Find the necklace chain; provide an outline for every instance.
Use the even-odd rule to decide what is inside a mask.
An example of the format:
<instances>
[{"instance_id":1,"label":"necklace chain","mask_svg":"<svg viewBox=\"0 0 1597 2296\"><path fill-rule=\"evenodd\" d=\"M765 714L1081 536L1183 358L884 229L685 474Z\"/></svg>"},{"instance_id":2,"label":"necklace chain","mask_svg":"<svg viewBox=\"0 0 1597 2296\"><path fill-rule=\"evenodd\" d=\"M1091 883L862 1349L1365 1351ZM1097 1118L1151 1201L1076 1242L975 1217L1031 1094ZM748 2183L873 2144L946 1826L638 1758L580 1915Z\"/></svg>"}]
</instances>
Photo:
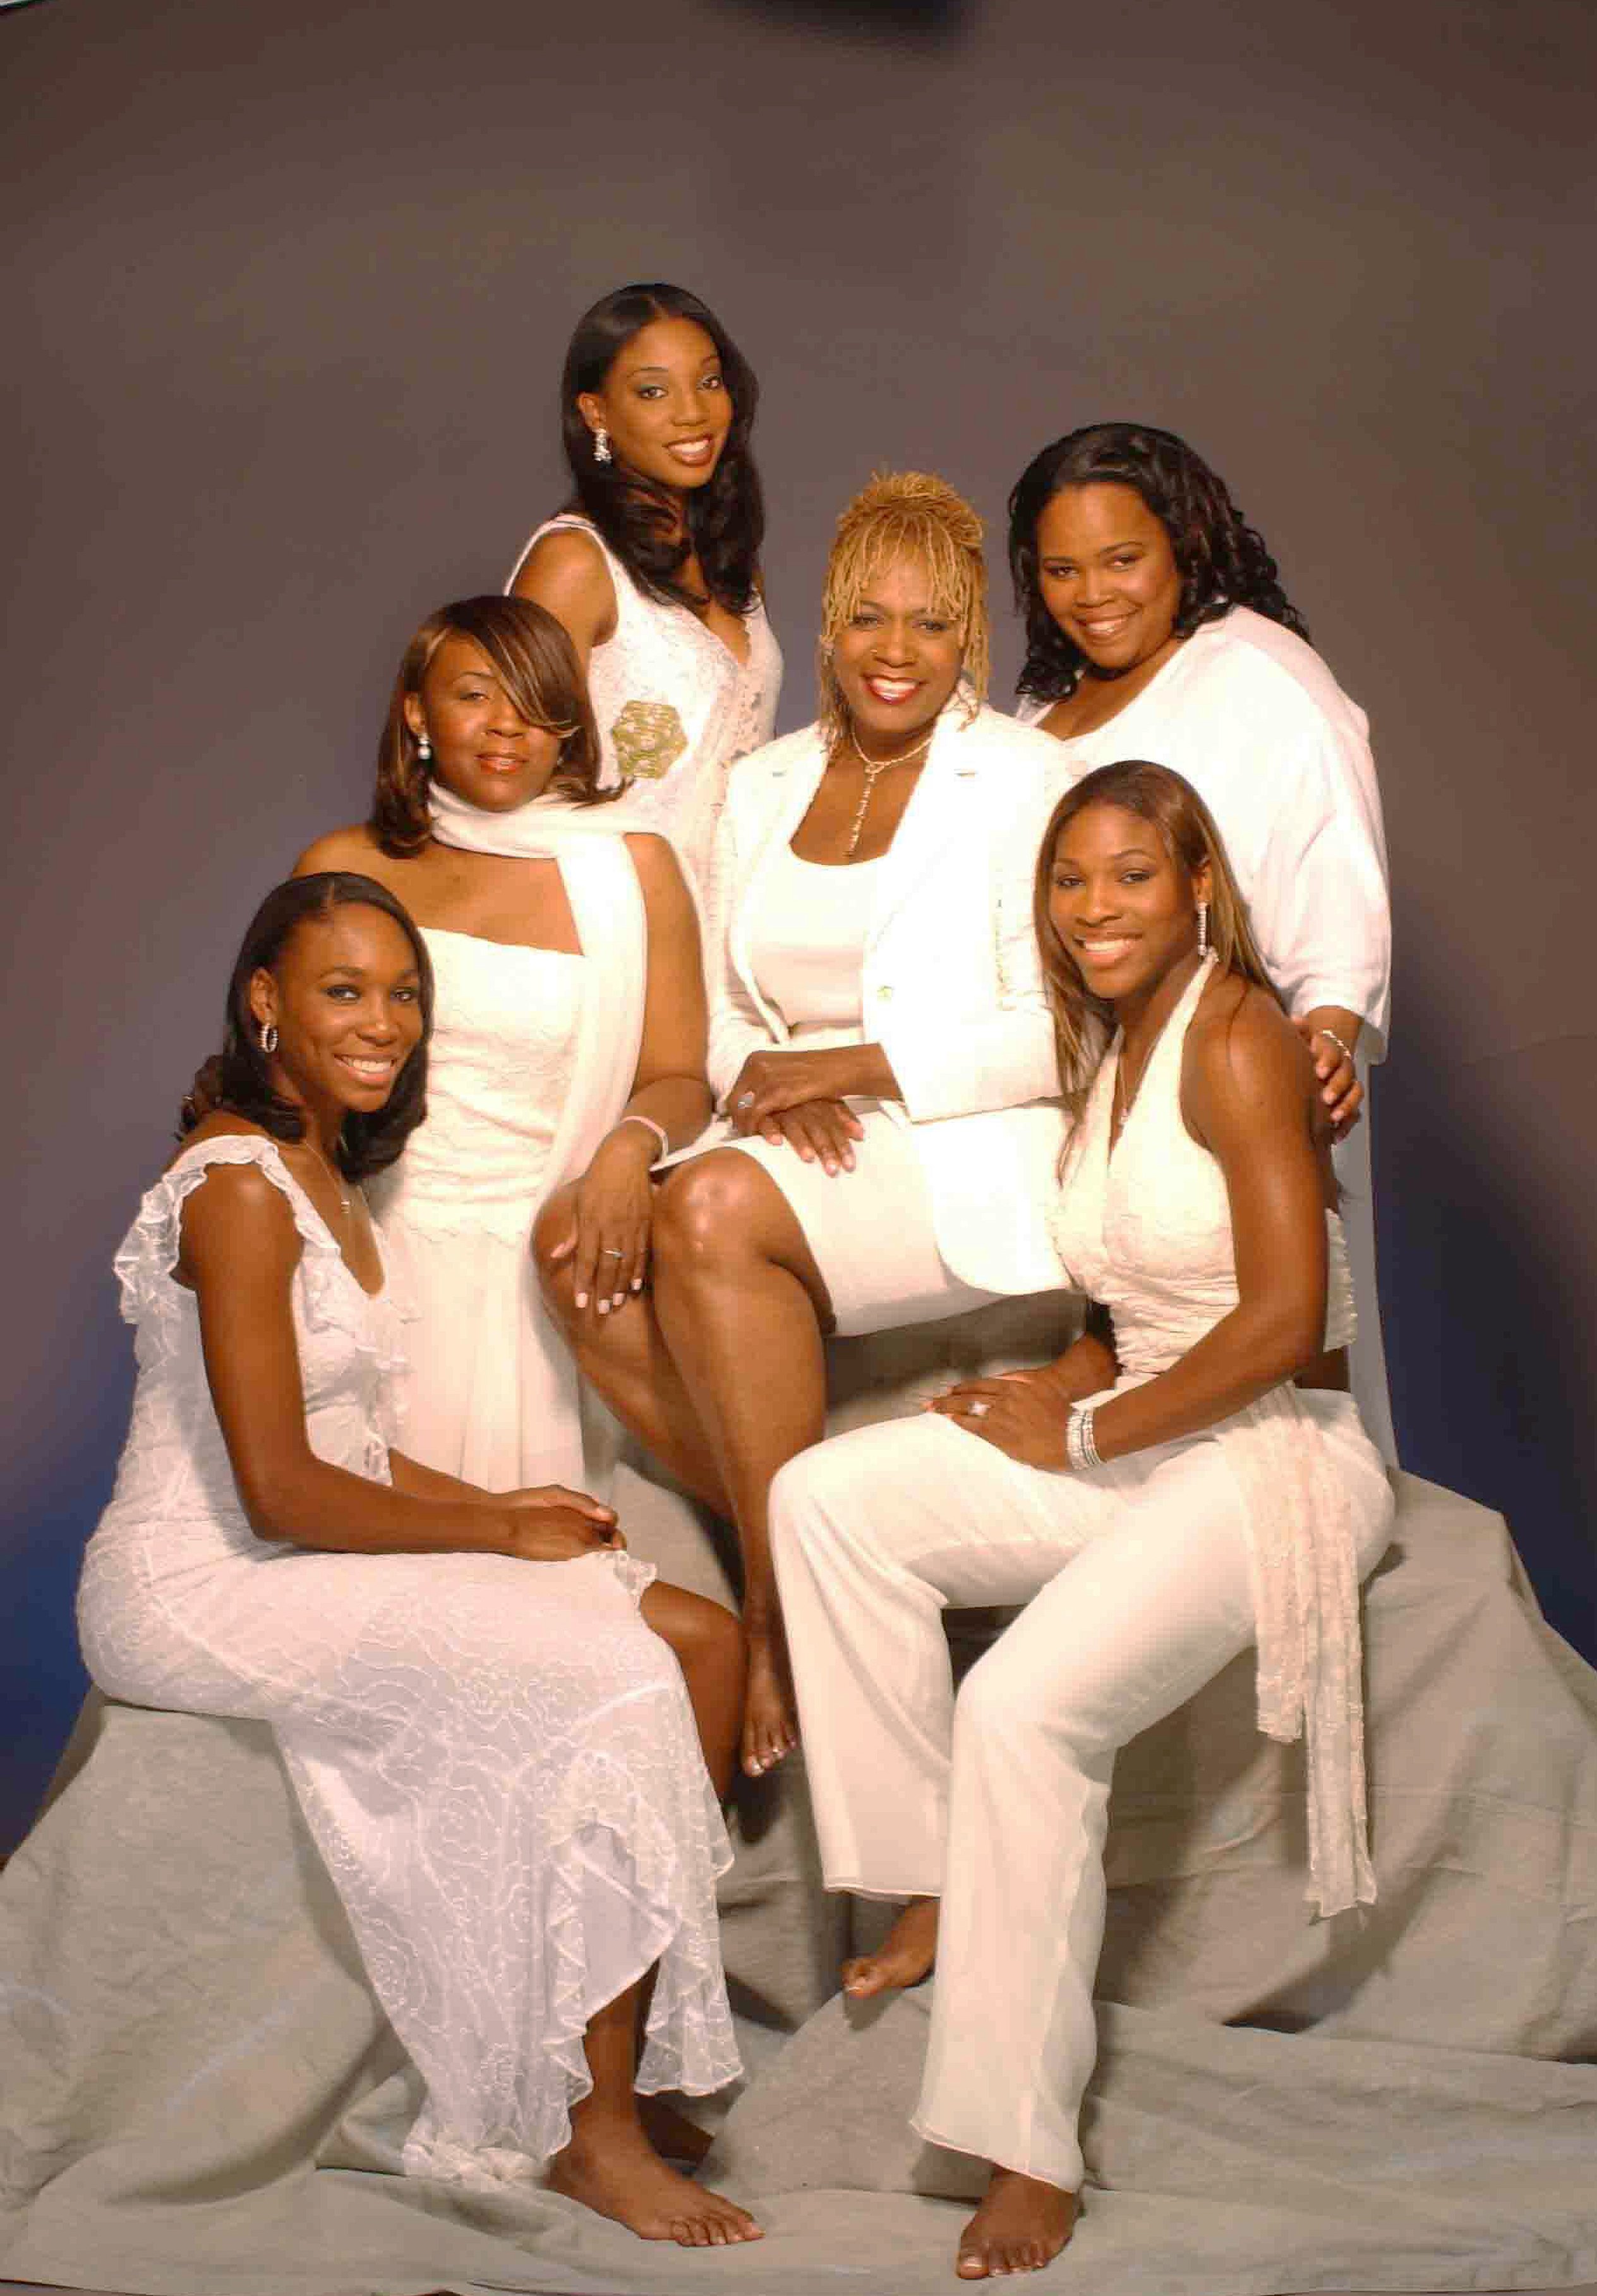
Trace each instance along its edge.
<instances>
[{"instance_id":1,"label":"necklace chain","mask_svg":"<svg viewBox=\"0 0 1597 2296\"><path fill-rule=\"evenodd\" d=\"M307 1146L326 1172L333 1186L342 1213L348 1215L351 1209L351 1200L343 1185L341 1177L335 1167L311 1136L307 1126L304 1138L304 1144Z\"/></svg>"},{"instance_id":2,"label":"necklace chain","mask_svg":"<svg viewBox=\"0 0 1597 2296\"><path fill-rule=\"evenodd\" d=\"M863 750L850 722L848 731L848 742L864 770L866 783L853 820L846 849L846 857L851 858L857 849L869 805L877 780L889 768L913 762L929 749L935 734L935 726L911 749L898 755L873 760Z\"/></svg>"}]
</instances>

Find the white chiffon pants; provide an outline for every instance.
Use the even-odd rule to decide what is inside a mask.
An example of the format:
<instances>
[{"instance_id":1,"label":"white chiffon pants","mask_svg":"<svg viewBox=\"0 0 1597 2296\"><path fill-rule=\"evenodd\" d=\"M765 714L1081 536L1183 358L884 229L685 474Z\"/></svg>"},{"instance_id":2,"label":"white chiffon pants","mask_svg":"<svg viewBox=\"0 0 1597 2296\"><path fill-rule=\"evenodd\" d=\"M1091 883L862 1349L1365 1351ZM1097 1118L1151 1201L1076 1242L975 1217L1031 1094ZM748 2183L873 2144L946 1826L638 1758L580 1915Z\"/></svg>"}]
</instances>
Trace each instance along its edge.
<instances>
[{"instance_id":1,"label":"white chiffon pants","mask_svg":"<svg viewBox=\"0 0 1597 2296\"><path fill-rule=\"evenodd\" d=\"M772 1488L772 1534L826 1885L870 1896L942 1898L931 2036L915 2127L922 2136L1074 2191L1084 2175L1076 2124L1097 2045L1091 1997L1105 1911L1102 1855L1112 1765L1118 1747L1189 1698L1254 1638L1249 1557L1222 1428L1077 1475L1021 1466L949 1419L930 1414L848 1432L785 1465ZM1323 1433L1354 1505L1362 1578L1386 1546L1393 1499L1350 1398L1319 1392L1300 1398ZM1023 1603L1028 1606L968 1675L955 1701L941 1617L944 1607Z\"/></svg>"}]
</instances>

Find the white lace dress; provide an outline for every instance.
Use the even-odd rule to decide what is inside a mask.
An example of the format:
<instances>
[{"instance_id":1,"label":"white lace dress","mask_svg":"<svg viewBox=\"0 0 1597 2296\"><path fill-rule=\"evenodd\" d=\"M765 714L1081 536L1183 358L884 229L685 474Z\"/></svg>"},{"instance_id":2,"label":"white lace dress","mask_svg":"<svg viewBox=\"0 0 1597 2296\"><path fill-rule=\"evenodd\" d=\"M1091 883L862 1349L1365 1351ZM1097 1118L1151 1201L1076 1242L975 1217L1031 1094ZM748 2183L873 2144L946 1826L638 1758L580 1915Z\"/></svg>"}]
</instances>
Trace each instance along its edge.
<instances>
[{"instance_id":1,"label":"white lace dress","mask_svg":"<svg viewBox=\"0 0 1597 2296\"><path fill-rule=\"evenodd\" d=\"M406 2172L482 2186L534 2176L569 2135L569 2106L589 2088L581 2037L589 2017L658 1962L638 2087L711 2093L738 2070L719 1956L713 1882L730 1855L676 1659L637 1613L652 1569L623 1554L547 1565L469 1554L348 1555L258 1540L246 1522L207 1386L194 1297L173 1280L183 1203L215 1164L256 1164L288 1199L303 1248L291 1297L310 1443L320 1458L379 1482L389 1480L384 1386L399 1361L400 1315L389 1291L366 1294L270 1140L230 1135L190 1146L148 1193L116 1259L125 1316L136 1325L137 1387L116 1489L86 1554L78 1611L86 1665L102 1690L137 1704L261 1719L272 1725L310 1830L345 1902L372 1985L426 2084L426 2102L404 2149Z\"/></svg>"},{"instance_id":2,"label":"white lace dress","mask_svg":"<svg viewBox=\"0 0 1597 2296\"><path fill-rule=\"evenodd\" d=\"M508 592L535 545L550 531L572 530L587 535L604 557L615 592L617 619L613 636L592 650L587 680L604 760L604 783L627 785L610 817L629 828L655 830L672 837L696 886L706 884L716 825L733 762L771 740L782 680L782 656L758 598L745 619L749 656L745 663L689 609L646 596L587 520L565 513L537 528L524 546L505 584Z\"/></svg>"}]
</instances>

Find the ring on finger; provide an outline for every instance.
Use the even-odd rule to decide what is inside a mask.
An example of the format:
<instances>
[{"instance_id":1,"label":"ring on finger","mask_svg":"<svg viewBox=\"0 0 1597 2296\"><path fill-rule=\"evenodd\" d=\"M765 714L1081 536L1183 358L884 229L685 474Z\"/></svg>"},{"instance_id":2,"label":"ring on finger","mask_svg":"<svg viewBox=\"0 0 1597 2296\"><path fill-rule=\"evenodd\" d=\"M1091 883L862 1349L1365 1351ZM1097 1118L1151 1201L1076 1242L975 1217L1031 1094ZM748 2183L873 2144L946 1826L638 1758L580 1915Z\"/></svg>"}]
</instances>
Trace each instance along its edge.
<instances>
[{"instance_id":1,"label":"ring on finger","mask_svg":"<svg viewBox=\"0 0 1597 2296\"><path fill-rule=\"evenodd\" d=\"M601 1256L612 1256L619 1259L627 1256L624 1250L618 1248L606 1247L602 1249Z\"/></svg>"},{"instance_id":2,"label":"ring on finger","mask_svg":"<svg viewBox=\"0 0 1597 2296\"><path fill-rule=\"evenodd\" d=\"M757 1095L752 1091L748 1091L740 1095L735 1104L740 1110L751 1106L754 1103Z\"/></svg>"},{"instance_id":3,"label":"ring on finger","mask_svg":"<svg viewBox=\"0 0 1597 2296\"><path fill-rule=\"evenodd\" d=\"M987 1399L978 1398L966 1406L967 1415L979 1419L987 1416L992 1406Z\"/></svg>"}]
</instances>

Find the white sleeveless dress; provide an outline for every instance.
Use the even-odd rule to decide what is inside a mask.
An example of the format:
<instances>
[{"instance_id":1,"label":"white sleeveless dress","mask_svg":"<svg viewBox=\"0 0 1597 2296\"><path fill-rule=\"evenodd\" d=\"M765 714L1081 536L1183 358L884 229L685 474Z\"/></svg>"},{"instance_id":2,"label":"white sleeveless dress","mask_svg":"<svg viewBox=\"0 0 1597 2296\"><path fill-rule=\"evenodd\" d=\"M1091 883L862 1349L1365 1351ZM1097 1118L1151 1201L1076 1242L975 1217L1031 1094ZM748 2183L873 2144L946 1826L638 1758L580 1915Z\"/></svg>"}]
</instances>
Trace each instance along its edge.
<instances>
[{"instance_id":1,"label":"white sleeveless dress","mask_svg":"<svg viewBox=\"0 0 1597 2296\"><path fill-rule=\"evenodd\" d=\"M706 884L716 825L732 763L772 738L782 678L782 655L760 599L744 619L749 651L745 664L687 608L654 600L643 593L588 520L564 512L536 528L520 554L504 586L509 592L535 544L551 531L581 531L598 546L610 572L616 597L616 630L590 654L588 685L603 753L605 785L627 787L608 817L624 827L658 831L672 838L696 887Z\"/></svg>"},{"instance_id":2,"label":"white sleeveless dress","mask_svg":"<svg viewBox=\"0 0 1597 2296\"><path fill-rule=\"evenodd\" d=\"M1272 1735L1307 1737L1309 1895L1323 1913L1341 1912L1375 1894L1365 1847L1357 1588L1388 1538L1393 1496L1349 1396L1282 1387L1193 1436L1152 1446L1083 1473L1015 1462L967 1423L933 1414L845 1433L789 1463L772 1487L773 1542L826 1884L873 1895L940 1897L937 1987L917 2129L927 2139L1074 2190L1083 2177L1077 2114L1096 2047L1092 1997L1103 1923L1102 1848L1117 1749L1192 1696L1250 1642L1258 1647L1259 1722ZM1224 1174L1182 1123L1179 1079L1186 1029L1211 973L1202 965L1157 1044L1118 1143L1109 1140L1117 1054L1102 1062L1056 1201L1056 1239L1073 1281L1112 1309L1123 1389L1171 1367L1238 1303L1234 1250ZM942 1620L945 1605L1026 1604L953 1696ZM1329 1215L1328 1344L1348 1336L1352 1298L1337 1219Z\"/></svg>"},{"instance_id":3,"label":"white sleeveless dress","mask_svg":"<svg viewBox=\"0 0 1597 2296\"><path fill-rule=\"evenodd\" d=\"M509 945L436 928L422 929L438 983L426 1114L397 1162L368 1184L367 1193L385 1248L416 1311L397 1390L406 1451L427 1465L495 1491L554 1482L580 1487L584 1478L575 1368L545 1313L528 1242L533 1219L558 1177L548 1168L560 1114L570 1084L588 959L578 955Z\"/></svg>"},{"instance_id":4,"label":"white sleeveless dress","mask_svg":"<svg viewBox=\"0 0 1597 2296\"><path fill-rule=\"evenodd\" d=\"M303 1248L291 1293L311 1447L327 1463L387 1482L386 1387L400 1359L401 1314L389 1290L366 1294L271 1140L229 1135L189 1146L148 1193L116 1259L125 1318L136 1324L137 1387L116 1489L86 1554L78 1611L86 1665L103 1691L134 1703L269 1722L312 1834L345 1903L373 1988L425 2082L426 2102L404 2149L405 2171L482 2187L532 2177L569 2136L569 2106L590 2087L581 2036L590 2016L659 1962L639 2087L710 2093L738 2070L719 1956L713 1883L730 1855L676 1658L637 1613L652 1568L622 1554L546 1564L467 1554L351 1555L258 1540L245 1518L207 1386L194 1296L173 1280L184 1202L215 1165L254 1164L287 1198Z\"/></svg>"}]
</instances>

